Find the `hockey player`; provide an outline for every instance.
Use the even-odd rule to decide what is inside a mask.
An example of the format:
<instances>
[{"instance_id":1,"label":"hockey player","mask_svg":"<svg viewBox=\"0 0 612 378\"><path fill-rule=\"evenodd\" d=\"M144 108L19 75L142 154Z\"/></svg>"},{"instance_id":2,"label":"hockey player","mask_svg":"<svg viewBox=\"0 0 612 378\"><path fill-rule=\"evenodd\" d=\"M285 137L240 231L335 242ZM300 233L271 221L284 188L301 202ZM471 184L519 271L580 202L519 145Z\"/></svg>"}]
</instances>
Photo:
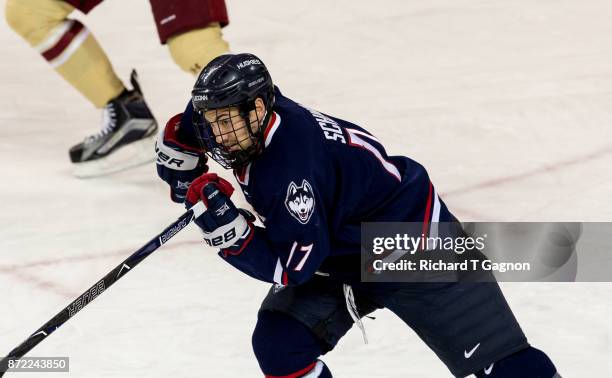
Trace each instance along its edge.
<instances>
[{"instance_id":1,"label":"hockey player","mask_svg":"<svg viewBox=\"0 0 612 378\"><path fill-rule=\"evenodd\" d=\"M359 126L302 106L286 97L273 84L267 69L259 58L251 54L221 55L203 69L193 89L191 102L184 113L171 118L157 141L158 173L171 187L172 200L191 205L202 199L209 209L195 221L202 230L207 244L219 248L220 258L252 277L274 284L262 304L252 339L254 352L265 377L331 377L331 370L318 358L331 350L355 322L363 329L360 318L380 308L387 308L411 327L457 378L473 374L479 377L559 377L553 364L545 353L530 346L504 298L496 282L398 283L366 283L360 281L360 222L457 222L432 185L424 167L405 156L388 156L379 140ZM243 193L266 228L255 226L253 216L246 210L236 208L231 199L233 188L230 183L207 170L204 153L226 168L232 169Z\"/></svg>"},{"instance_id":2,"label":"hockey player","mask_svg":"<svg viewBox=\"0 0 612 378\"><path fill-rule=\"evenodd\" d=\"M88 137L70 149L69 154L74 167L74 174L79 177L97 176L152 161L151 151L157 128L157 124L143 97L134 72L131 77L132 90L128 90L115 73L107 56L87 27L75 19L68 18L75 8L86 14L104 0L7 0L5 14L8 24L45 58L56 71L96 107L103 109L102 128L99 133ZM195 75L213 58L228 51L228 44L222 39L221 28L229 23L224 0L150 0L161 44L167 44L172 58L180 68Z\"/></svg>"}]
</instances>

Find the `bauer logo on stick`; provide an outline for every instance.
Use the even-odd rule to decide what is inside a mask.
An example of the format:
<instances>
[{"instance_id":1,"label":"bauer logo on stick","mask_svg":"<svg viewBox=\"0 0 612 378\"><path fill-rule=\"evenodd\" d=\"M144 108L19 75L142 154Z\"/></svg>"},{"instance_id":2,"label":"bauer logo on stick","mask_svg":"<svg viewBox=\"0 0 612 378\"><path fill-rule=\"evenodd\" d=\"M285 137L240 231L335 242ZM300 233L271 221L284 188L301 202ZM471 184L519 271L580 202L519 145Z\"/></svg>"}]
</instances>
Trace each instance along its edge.
<instances>
[{"instance_id":1,"label":"bauer logo on stick","mask_svg":"<svg viewBox=\"0 0 612 378\"><path fill-rule=\"evenodd\" d=\"M285 203L286 207L291 215L301 223L306 224L308 223L314 211L315 203L313 190L310 184L307 180L303 180L301 186L297 186L294 182L290 182L287 192Z\"/></svg>"},{"instance_id":2,"label":"bauer logo on stick","mask_svg":"<svg viewBox=\"0 0 612 378\"><path fill-rule=\"evenodd\" d=\"M104 279L102 279L91 287L89 290L84 293L69 305L67 308L70 317L74 316L78 312L85 306L99 295L106 289Z\"/></svg>"}]
</instances>

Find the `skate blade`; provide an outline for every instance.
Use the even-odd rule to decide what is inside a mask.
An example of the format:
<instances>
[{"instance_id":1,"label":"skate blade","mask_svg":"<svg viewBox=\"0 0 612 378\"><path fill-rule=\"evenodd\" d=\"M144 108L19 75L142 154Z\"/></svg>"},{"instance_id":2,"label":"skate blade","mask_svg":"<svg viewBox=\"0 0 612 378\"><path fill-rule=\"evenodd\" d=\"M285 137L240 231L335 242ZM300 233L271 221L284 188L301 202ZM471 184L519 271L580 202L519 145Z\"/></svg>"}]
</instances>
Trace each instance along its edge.
<instances>
[{"instance_id":1,"label":"skate blade","mask_svg":"<svg viewBox=\"0 0 612 378\"><path fill-rule=\"evenodd\" d=\"M123 171L145 164L155 161L155 154L154 147L156 136L154 133L152 136L129 144L121 147L109 155L103 158L87 162L73 164L73 175L78 178L90 178L103 176Z\"/></svg>"}]
</instances>

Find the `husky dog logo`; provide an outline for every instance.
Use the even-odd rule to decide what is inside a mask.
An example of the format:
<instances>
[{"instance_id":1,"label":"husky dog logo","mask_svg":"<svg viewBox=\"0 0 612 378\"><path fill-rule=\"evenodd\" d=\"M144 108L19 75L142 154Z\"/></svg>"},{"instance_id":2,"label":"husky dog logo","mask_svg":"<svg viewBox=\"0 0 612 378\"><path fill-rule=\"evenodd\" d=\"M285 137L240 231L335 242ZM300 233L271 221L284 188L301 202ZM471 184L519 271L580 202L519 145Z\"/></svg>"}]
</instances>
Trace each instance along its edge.
<instances>
[{"instance_id":1,"label":"husky dog logo","mask_svg":"<svg viewBox=\"0 0 612 378\"><path fill-rule=\"evenodd\" d=\"M312 187L308 181L303 180L301 186L297 186L294 182L290 182L287 192L285 203L287 209L291 215L301 223L304 224L308 223L313 213L315 205L315 201Z\"/></svg>"}]
</instances>

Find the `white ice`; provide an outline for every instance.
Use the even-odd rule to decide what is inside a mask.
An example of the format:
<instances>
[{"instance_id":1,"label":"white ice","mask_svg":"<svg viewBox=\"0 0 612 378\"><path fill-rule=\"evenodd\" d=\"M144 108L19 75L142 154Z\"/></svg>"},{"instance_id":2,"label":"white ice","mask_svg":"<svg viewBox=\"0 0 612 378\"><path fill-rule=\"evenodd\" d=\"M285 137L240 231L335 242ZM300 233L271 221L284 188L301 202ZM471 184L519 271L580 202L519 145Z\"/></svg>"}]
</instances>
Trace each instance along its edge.
<instances>
[{"instance_id":1,"label":"white ice","mask_svg":"<svg viewBox=\"0 0 612 378\"><path fill-rule=\"evenodd\" d=\"M232 24L224 32L234 51L251 51L262 57L285 94L311 107L357 122L379 136L393 154L405 154L425 164L448 206L463 220L564 221L612 221L612 3L608 0L525 0L333 1L227 0ZM41 57L5 25L0 23L0 279L0 353L7 353L103 275L175 219L184 209L170 202L167 187L156 176L153 164L105 178L79 180L71 176L67 150L84 136L97 131L100 114L55 74ZM189 228L163 247L33 350L31 356L71 356L71 373L72 377L261 377L249 343L257 309L268 287L233 270L201 243L197 230ZM531 344L548 352L564 377L599 377L612 375L612 283L519 283L501 285ZM137 67L146 96L160 123L182 110L194 79L174 66L166 49L159 45L148 3L144 1L107 1L82 20L92 29L125 81L132 67ZM382 310L375 321L364 322L371 342L364 346L359 330L353 329L325 359L337 377L450 377L449 372L416 335L391 314Z\"/></svg>"}]
</instances>

